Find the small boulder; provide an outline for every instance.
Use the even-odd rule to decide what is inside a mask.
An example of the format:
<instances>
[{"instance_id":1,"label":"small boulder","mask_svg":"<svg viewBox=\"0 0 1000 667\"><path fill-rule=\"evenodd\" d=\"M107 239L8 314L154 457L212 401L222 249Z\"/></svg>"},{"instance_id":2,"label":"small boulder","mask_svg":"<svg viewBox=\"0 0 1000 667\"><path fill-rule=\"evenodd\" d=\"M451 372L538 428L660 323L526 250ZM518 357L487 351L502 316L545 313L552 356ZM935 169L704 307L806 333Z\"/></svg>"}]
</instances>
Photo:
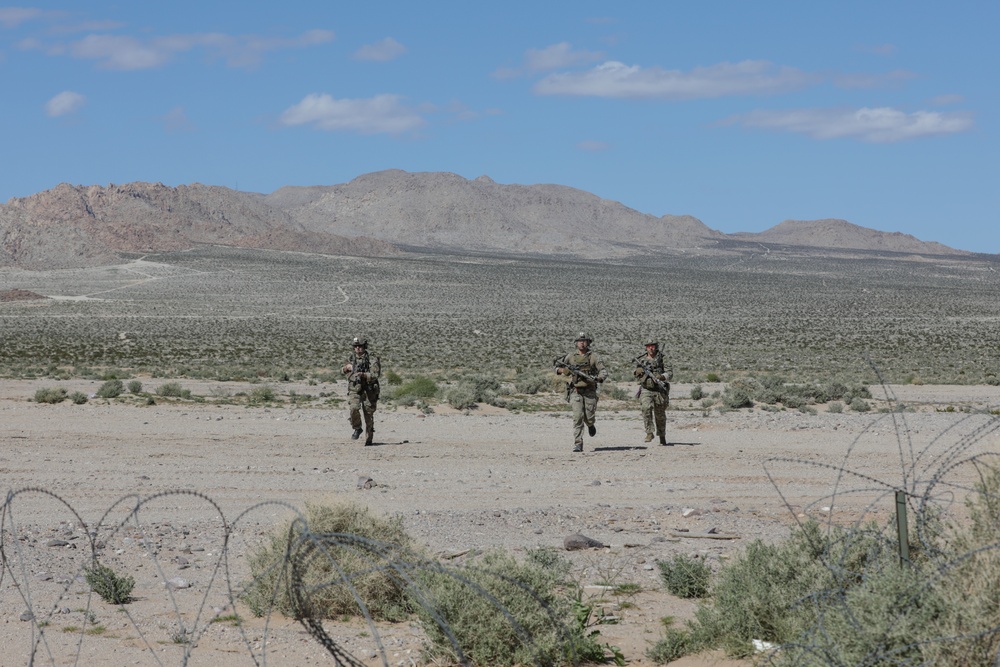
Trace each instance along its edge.
<instances>
[{"instance_id":1,"label":"small boulder","mask_svg":"<svg viewBox=\"0 0 1000 667\"><path fill-rule=\"evenodd\" d=\"M606 546L599 541L580 534L573 534L564 538L564 549L568 551L601 548Z\"/></svg>"}]
</instances>

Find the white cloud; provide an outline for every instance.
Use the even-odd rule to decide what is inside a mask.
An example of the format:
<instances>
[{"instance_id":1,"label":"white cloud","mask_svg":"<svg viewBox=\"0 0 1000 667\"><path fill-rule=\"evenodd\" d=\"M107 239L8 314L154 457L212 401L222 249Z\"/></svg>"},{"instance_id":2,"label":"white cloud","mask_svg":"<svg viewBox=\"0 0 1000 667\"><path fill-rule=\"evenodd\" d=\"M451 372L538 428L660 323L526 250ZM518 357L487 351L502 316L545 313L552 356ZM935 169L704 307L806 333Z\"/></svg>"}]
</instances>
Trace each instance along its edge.
<instances>
[{"instance_id":1,"label":"white cloud","mask_svg":"<svg viewBox=\"0 0 1000 667\"><path fill-rule=\"evenodd\" d=\"M51 55L60 55L67 52L75 58L98 61L100 67L116 70L142 70L161 66L169 62L179 54L203 49L208 57L223 59L230 67L249 67L259 64L266 53L279 50L306 47L328 42L334 39L334 33L326 30L311 30L293 38L275 38L252 35L234 36L221 33L198 33L170 35L143 40L128 36L104 34L92 34L70 44L55 44L44 48Z\"/></svg>"},{"instance_id":2,"label":"white cloud","mask_svg":"<svg viewBox=\"0 0 1000 667\"><path fill-rule=\"evenodd\" d=\"M818 81L819 77L791 67L780 67L765 61L745 61L737 63L722 63L685 72L652 67L627 66L620 62L608 61L586 72L553 74L537 82L534 88L538 94L588 96L618 98L658 98L682 100L736 95L765 94L800 88Z\"/></svg>"},{"instance_id":3,"label":"white cloud","mask_svg":"<svg viewBox=\"0 0 1000 667\"><path fill-rule=\"evenodd\" d=\"M391 37L386 37L380 41L360 47L353 55L353 59L380 62L386 62L395 59L406 52L406 47Z\"/></svg>"},{"instance_id":4,"label":"white cloud","mask_svg":"<svg viewBox=\"0 0 1000 667\"><path fill-rule=\"evenodd\" d=\"M936 106L947 106L961 103L965 101L964 95L956 94L944 94L932 98L929 103Z\"/></svg>"},{"instance_id":5,"label":"white cloud","mask_svg":"<svg viewBox=\"0 0 1000 667\"><path fill-rule=\"evenodd\" d=\"M522 66L518 68L502 67L496 69L493 73L494 78L505 79L514 78L523 74L547 71L596 61L604 57L603 53L580 50L574 50L570 42L562 42L540 49L528 49L524 54Z\"/></svg>"},{"instance_id":6,"label":"white cloud","mask_svg":"<svg viewBox=\"0 0 1000 667\"><path fill-rule=\"evenodd\" d=\"M169 132L183 132L195 130L194 124L189 119L183 107L178 106L173 108L165 114L157 119L163 124L165 130Z\"/></svg>"},{"instance_id":7,"label":"white cloud","mask_svg":"<svg viewBox=\"0 0 1000 667\"><path fill-rule=\"evenodd\" d=\"M327 94L310 94L297 104L285 110L278 119L281 124L287 126L310 125L322 130L337 131L353 131L365 134L390 133L397 134L416 129L424 125L426 121L415 111L402 105L400 95L384 94L366 99L336 99Z\"/></svg>"},{"instance_id":8,"label":"white cloud","mask_svg":"<svg viewBox=\"0 0 1000 667\"><path fill-rule=\"evenodd\" d=\"M74 113L80 110L86 102L86 97L76 92L68 91L64 91L51 98L45 105L46 114L50 117L59 117Z\"/></svg>"},{"instance_id":9,"label":"white cloud","mask_svg":"<svg viewBox=\"0 0 1000 667\"><path fill-rule=\"evenodd\" d=\"M852 138L871 143L890 143L939 134L948 134L966 131L974 125L971 115L964 113L943 113L923 111L908 113L888 107L866 108L856 110L834 109L807 109L783 111L760 110L730 118L727 122L739 124L748 127L778 130L799 133L818 139Z\"/></svg>"},{"instance_id":10,"label":"white cloud","mask_svg":"<svg viewBox=\"0 0 1000 667\"><path fill-rule=\"evenodd\" d=\"M0 25L6 28L11 28L16 27L24 22L39 18L44 15L44 11L34 8L12 7L0 7Z\"/></svg>"},{"instance_id":11,"label":"white cloud","mask_svg":"<svg viewBox=\"0 0 1000 667\"><path fill-rule=\"evenodd\" d=\"M601 152L609 150L611 146L609 143L601 141L591 140L586 140L578 143L576 147L583 151L592 152Z\"/></svg>"},{"instance_id":12,"label":"white cloud","mask_svg":"<svg viewBox=\"0 0 1000 667\"><path fill-rule=\"evenodd\" d=\"M918 76L914 73L906 70L894 70L890 72L878 74L859 73L843 74L837 75L834 79L834 83L838 86L844 88L856 88L867 89L884 87L890 85L903 81L912 79Z\"/></svg>"}]
</instances>

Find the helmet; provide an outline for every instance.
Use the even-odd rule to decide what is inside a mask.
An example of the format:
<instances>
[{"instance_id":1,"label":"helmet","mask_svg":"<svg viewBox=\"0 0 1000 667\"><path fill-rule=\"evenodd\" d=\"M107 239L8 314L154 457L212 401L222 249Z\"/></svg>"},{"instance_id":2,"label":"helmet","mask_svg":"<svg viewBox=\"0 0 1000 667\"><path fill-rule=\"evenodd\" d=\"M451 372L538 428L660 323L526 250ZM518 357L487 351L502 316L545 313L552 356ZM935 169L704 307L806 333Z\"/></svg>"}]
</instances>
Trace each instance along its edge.
<instances>
[{"instance_id":1,"label":"helmet","mask_svg":"<svg viewBox=\"0 0 1000 667\"><path fill-rule=\"evenodd\" d=\"M574 342L586 341L587 343L593 342L593 338L585 332L580 332Z\"/></svg>"},{"instance_id":2,"label":"helmet","mask_svg":"<svg viewBox=\"0 0 1000 667\"><path fill-rule=\"evenodd\" d=\"M644 346L653 345L659 346L656 336L648 336L643 340L647 341L643 343Z\"/></svg>"},{"instance_id":3,"label":"helmet","mask_svg":"<svg viewBox=\"0 0 1000 667\"><path fill-rule=\"evenodd\" d=\"M366 337L359 336L355 336L352 341L352 346L359 346L367 348L368 342Z\"/></svg>"}]
</instances>

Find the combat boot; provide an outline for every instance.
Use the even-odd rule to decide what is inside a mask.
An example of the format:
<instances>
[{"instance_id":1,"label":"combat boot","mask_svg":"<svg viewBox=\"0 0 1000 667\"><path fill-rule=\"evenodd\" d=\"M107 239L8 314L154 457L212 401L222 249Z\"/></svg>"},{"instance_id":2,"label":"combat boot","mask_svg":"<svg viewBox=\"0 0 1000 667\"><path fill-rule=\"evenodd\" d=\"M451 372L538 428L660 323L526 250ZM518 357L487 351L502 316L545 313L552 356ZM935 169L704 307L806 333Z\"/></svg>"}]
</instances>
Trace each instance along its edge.
<instances>
[{"instance_id":1,"label":"combat boot","mask_svg":"<svg viewBox=\"0 0 1000 667\"><path fill-rule=\"evenodd\" d=\"M576 443L574 447L573 452L583 452L583 444L581 443Z\"/></svg>"},{"instance_id":2,"label":"combat boot","mask_svg":"<svg viewBox=\"0 0 1000 667\"><path fill-rule=\"evenodd\" d=\"M362 428L355 428L351 436L352 441L353 440L358 440L362 432Z\"/></svg>"},{"instance_id":3,"label":"combat boot","mask_svg":"<svg viewBox=\"0 0 1000 667\"><path fill-rule=\"evenodd\" d=\"M652 433L647 433L645 437L645 442L647 442L647 443L652 441L654 436L653 435Z\"/></svg>"},{"instance_id":4,"label":"combat boot","mask_svg":"<svg viewBox=\"0 0 1000 667\"><path fill-rule=\"evenodd\" d=\"M588 426L588 432L591 437L595 436L597 432L596 426L592 424Z\"/></svg>"},{"instance_id":5,"label":"combat boot","mask_svg":"<svg viewBox=\"0 0 1000 667\"><path fill-rule=\"evenodd\" d=\"M664 446L668 444L666 440L665 434L661 434L659 437L659 444Z\"/></svg>"},{"instance_id":6,"label":"combat boot","mask_svg":"<svg viewBox=\"0 0 1000 667\"><path fill-rule=\"evenodd\" d=\"M365 445L365 446L369 446L373 444L373 431L368 431L366 436Z\"/></svg>"}]
</instances>

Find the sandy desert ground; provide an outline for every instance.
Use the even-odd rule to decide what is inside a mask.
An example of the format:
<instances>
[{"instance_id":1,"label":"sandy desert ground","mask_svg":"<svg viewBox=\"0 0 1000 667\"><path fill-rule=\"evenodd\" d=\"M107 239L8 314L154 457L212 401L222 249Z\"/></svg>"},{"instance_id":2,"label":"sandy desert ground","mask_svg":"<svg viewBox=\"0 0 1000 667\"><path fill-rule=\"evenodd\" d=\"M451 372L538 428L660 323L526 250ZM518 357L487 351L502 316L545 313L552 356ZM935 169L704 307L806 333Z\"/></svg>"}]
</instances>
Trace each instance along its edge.
<instances>
[{"instance_id":1,"label":"sandy desert ground","mask_svg":"<svg viewBox=\"0 0 1000 667\"><path fill-rule=\"evenodd\" d=\"M893 386L888 389L912 411L891 413L768 412L760 409L706 413L681 399L670 413L669 446L646 445L635 405L604 402L599 409L597 436L587 441L585 454L572 454L571 422L567 412L510 413L491 407L463 414L439 405L430 416L408 410L380 411L374 447L352 442L343 409L166 403L150 407L93 400L84 405L31 403L35 388L53 385L53 381L1 381L0 386L0 480L9 491L2 533L7 566L0 581L0 664L91 665L334 665L332 657L296 622L276 615L258 620L237 604L243 627L210 619L232 613L227 581L236 587L247 574L245 553L307 500L352 499L385 516L401 516L410 535L449 562L462 562L470 551L500 547L517 552L540 546L561 548L565 536L578 532L605 543L606 549L566 552L583 584L636 583L643 589L624 611L608 607L622 622L600 627L602 639L621 648L630 664L651 664L644 651L659 635L661 616L691 617L695 605L665 593L654 562L679 553L700 555L716 568L753 539L777 540L805 515L846 523L864 516L889 521L895 486L940 497L954 515L974 475L967 465L937 477L944 464L1000 448L991 409L1000 404L1000 388L983 386ZM412 624L368 626L357 620L325 625L337 642L367 664L409 665L419 658L420 630ZM79 574L89 555L86 530L96 530L105 561L135 574L137 599L121 611L88 594ZM247 386L180 380L198 396L231 394ZM739 664L711 655L684 659L676 665ZM71 391L94 392L100 383L81 380L58 383ZM198 639L188 653L176 640L181 624ZM108 530L128 516L137 499L149 499L121 531ZM163 584L177 577L190 586L171 590ZM343 392L343 384L298 389ZM223 519L233 527L231 541L223 544ZM673 395L685 397L691 387L678 384ZM89 633L95 622L105 630Z\"/></svg>"}]
</instances>

